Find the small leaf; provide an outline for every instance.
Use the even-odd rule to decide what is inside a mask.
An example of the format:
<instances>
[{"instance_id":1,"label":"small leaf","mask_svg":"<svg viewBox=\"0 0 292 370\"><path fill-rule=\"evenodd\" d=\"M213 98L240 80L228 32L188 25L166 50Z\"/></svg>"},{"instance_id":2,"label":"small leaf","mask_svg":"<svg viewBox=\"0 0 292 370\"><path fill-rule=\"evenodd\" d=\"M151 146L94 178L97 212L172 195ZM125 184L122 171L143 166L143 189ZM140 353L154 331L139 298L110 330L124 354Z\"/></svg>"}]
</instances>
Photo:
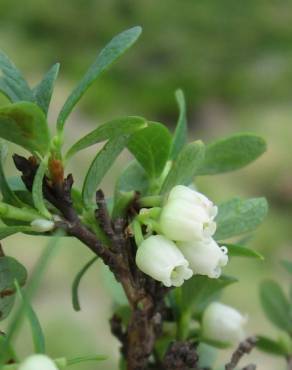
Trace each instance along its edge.
<instances>
[{"instance_id":1,"label":"small leaf","mask_svg":"<svg viewBox=\"0 0 292 370\"><path fill-rule=\"evenodd\" d=\"M242 200L238 198L233 199L219 205L218 215L215 220L217 223L217 230L214 237L217 240L221 240L252 231L262 222L266 215L268 210L268 206L267 202L265 198L257 198Z\"/></svg>"},{"instance_id":2,"label":"small leaf","mask_svg":"<svg viewBox=\"0 0 292 370\"><path fill-rule=\"evenodd\" d=\"M6 319L11 310L14 302L15 290L14 282L16 279L21 287L25 284L27 277L27 273L25 267L21 264L15 259L11 257L0 257L0 320Z\"/></svg>"},{"instance_id":3,"label":"small leaf","mask_svg":"<svg viewBox=\"0 0 292 370\"><path fill-rule=\"evenodd\" d=\"M133 45L140 35L142 31L141 27L134 27L119 34L112 39L99 54L95 61L88 70L83 78L67 99L64 105L59 114L57 122L58 122L58 129L62 130L65 122L71 112L76 104L87 90L98 77L106 70L128 49Z\"/></svg>"},{"instance_id":4,"label":"small leaf","mask_svg":"<svg viewBox=\"0 0 292 370\"><path fill-rule=\"evenodd\" d=\"M48 152L50 143L50 137L46 117L40 108L35 104L27 102L19 102L0 108L0 137L19 145L33 153L37 152L43 155Z\"/></svg>"},{"instance_id":5,"label":"small leaf","mask_svg":"<svg viewBox=\"0 0 292 370\"><path fill-rule=\"evenodd\" d=\"M0 50L0 69L2 72L2 76L0 79L0 89L12 102L21 101L29 101L33 102L34 100L33 94L30 88L20 72L4 52Z\"/></svg>"},{"instance_id":6,"label":"small leaf","mask_svg":"<svg viewBox=\"0 0 292 370\"><path fill-rule=\"evenodd\" d=\"M33 182L32 193L33 200L35 207L40 213L42 215L46 218L51 219L52 217L50 213L47 209L45 203L43 193L43 181L45 173L47 166L47 161L45 160L40 163L40 164L38 168Z\"/></svg>"},{"instance_id":7,"label":"small leaf","mask_svg":"<svg viewBox=\"0 0 292 370\"><path fill-rule=\"evenodd\" d=\"M198 175L212 175L222 173L239 169L247 165L256 159L266 151L266 143L261 137L248 133L242 133L214 142L206 147L205 159L201 167L198 172Z\"/></svg>"},{"instance_id":8,"label":"small leaf","mask_svg":"<svg viewBox=\"0 0 292 370\"><path fill-rule=\"evenodd\" d=\"M104 176L110 168L118 156L126 146L129 139L129 135L124 135L110 140L98 153L91 164L89 169L86 175L82 191L82 198L85 205L88 206L91 204L93 195L96 191L98 187Z\"/></svg>"},{"instance_id":9,"label":"small leaf","mask_svg":"<svg viewBox=\"0 0 292 370\"><path fill-rule=\"evenodd\" d=\"M15 286L19 297L24 307L25 313L29 321L31 329L34 345L35 353L42 353L42 354L46 353L45 346L45 338L38 318L35 312L31 306L25 295L22 294L20 287L17 281L15 281Z\"/></svg>"},{"instance_id":10,"label":"small leaf","mask_svg":"<svg viewBox=\"0 0 292 370\"><path fill-rule=\"evenodd\" d=\"M57 78L60 66L60 65L61 64L57 63L56 64L52 66L50 70L47 72L42 80L33 90L35 100L37 104L43 111L46 115L48 111L54 87L55 82Z\"/></svg>"},{"instance_id":11,"label":"small leaf","mask_svg":"<svg viewBox=\"0 0 292 370\"><path fill-rule=\"evenodd\" d=\"M179 109L179 116L176 128L174 134L172 142L170 158L173 160L177 158L178 155L187 141L187 125L186 108L186 104L184 94L182 90L178 89L175 93L175 95Z\"/></svg>"},{"instance_id":12,"label":"small leaf","mask_svg":"<svg viewBox=\"0 0 292 370\"><path fill-rule=\"evenodd\" d=\"M281 344L279 342L264 336L259 335L255 336L257 337L256 347L260 350L269 354L277 355L282 356L286 356L287 354L285 350Z\"/></svg>"},{"instance_id":13,"label":"small leaf","mask_svg":"<svg viewBox=\"0 0 292 370\"><path fill-rule=\"evenodd\" d=\"M240 245L234 244L224 243L224 246L226 246L228 250L228 255L232 257L243 257L254 258L258 259L263 260L264 258L261 254L256 251L253 250Z\"/></svg>"},{"instance_id":14,"label":"small leaf","mask_svg":"<svg viewBox=\"0 0 292 370\"><path fill-rule=\"evenodd\" d=\"M135 160L132 160L127 166L121 174L118 179L116 183L115 190L115 198L117 197L119 192L123 192L136 191L140 192L143 196L146 193L149 186L149 180L145 171L141 165Z\"/></svg>"},{"instance_id":15,"label":"small leaf","mask_svg":"<svg viewBox=\"0 0 292 370\"><path fill-rule=\"evenodd\" d=\"M0 240L1 240L11 235L15 234L19 232L28 232L32 230L33 229L29 226L25 226L19 225L21 226L14 226L0 227Z\"/></svg>"},{"instance_id":16,"label":"small leaf","mask_svg":"<svg viewBox=\"0 0 292 370\"><path fill-rule=\"evenodd\" d=\"M103 361L107 359L107 356L103 355L90 355L86 356L82 356L70 359L67 360L67 366L75 365L75 364L92 361Z\"/></svg>"},{"instance_id":17,"label":"small leaf","mask_svg":"<svg viewBox=\"0 0 292 370\"><path fill-rule=\"evenodd\" d=\"M162 186L161 193L163 194L168 192L176 185L189 185L192 181L194 177L197 173L197 171L201 164L204 159L204 155L205 149L204 144L200 141L196 141L185 146L179 154L167 176Z\"/></svg>"},{"instance_id":18,"label":"small leaf","mask_svg":"<svg viewBox=\"0 0 292 370\"><path fill-rule=\"evenodd\" d=\"M218 293L224 288L233 283L237 281L235 278L223 275L217 279L211 279L205 276L199 275L195 275L190 279L184 282L182 288L182 292L180 305L183 310L187 310L191 309L195 315L200 315L206 307L212 301L216 298Z\"/></svg>"},{"instance_id":19,"label":"small leaf","mask_svg":"<svg viewBox=\"0 0 292 370\"><path fill-rule=\"evenodd\" d=\"M80 311L81 309L79 301L79 297L78 292L79 286L82 278L89 268L96 262L99 257L98 256L94 256L89 262L88 261L85 265L78 273L75 278L72 285L72 304L75 311Z\"/></svg>"},{"instance_id":20,"label":"small leaf","mask_svg":"<svg viewBox=\"0 0 292 370\"><path fill-rule=\"evenodd\" d=\"M43 274L46 268L48 263L56 251L60 237L64 235L64 233L62 230L58 230L56 235L50 241L47 246L42 253L31 276L30 280L26 288L26 296L28 301L31 301L32 297L39 285ZM15 335L22 321L23 315L25 312L25 308L23 302L15 313L10 323L5 339L4 343L0 347L0 369L3 364L3 353L5 353L9 347L11 342Z\"/></svg>"},{"instance_id":21,"label":"small leaf","mask_svg":"<svg viewBox=\"0 0 292 370\"><path fill-rule=\"evenodd\" d=\"M65 156L68 158L72 157L75 153L95 144L106 140L116 138L121 135L131 133L140 129L146 126L146 119L139 117L130 116L113 120L101 125L91 132L82 138L71 147Z\"/></svg>"},{"instance_id":22,"label":"small leaf","mask_svg":"<svg viewBox=\"0 0 292 370\"><path fill-rule=\"evenodd\" d=\"M281 288L279 284L271 280L267 280L261 283L260 290L260 295L262 306L266 315L272 323L281 329L291 334L292 332L292 322L291 307Z\"/></svg>"},{"instance_id":23,"label":"small leaf","mask_svg":"<svg viewBox=\"0 0 292 370\"><path fill-rule=\"evenodd\" d=\"M17 197L10 187L8 182L5 176L3 167L3 163L5 159L6 153L6 149L7 149L3 141L1 139L0 144L0 185L2 196L3 201L9 204L17 206L22 206L23 204L22 203Z\"/></svg>"},{"instance_id":24,"label":"small leaf","mask_svg":"<svg viewBox=\"0 0 292 370\"><path fill-rule=\"evenodd\" d=\"M128 148L148 174L152 178L158 177L164 169L166 163L169 156L170 147L171 143L171 136L168 130L164 125L157 123L151 123L148 125L150 126L136 132L132 135L128 144Z\"/></svg>"}]
</instances>

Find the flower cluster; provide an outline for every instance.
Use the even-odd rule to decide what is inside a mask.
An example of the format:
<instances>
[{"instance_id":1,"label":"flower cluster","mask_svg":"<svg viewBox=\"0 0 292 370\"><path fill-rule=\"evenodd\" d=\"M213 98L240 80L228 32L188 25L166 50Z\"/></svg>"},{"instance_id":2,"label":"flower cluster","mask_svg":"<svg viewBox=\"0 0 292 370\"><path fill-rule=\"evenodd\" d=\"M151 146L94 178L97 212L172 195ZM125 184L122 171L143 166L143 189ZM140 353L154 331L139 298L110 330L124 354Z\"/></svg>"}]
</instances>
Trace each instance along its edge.
<instances>
[{"instance_id":1,"label":"flower cluster","mask_svg":"<svg viewBox=\"0 0 292 370\"><path fill-rule=\"evenodd\" d=\"M139 247L137 252L136 259L137 266L145 273L157 280L162 282L166 287L175 286L181 286L185 280L189 279L194 274L206 275L211 278L218 278L221 274L221 268L228 263L227 248L219 246L212 237L216 230L216 224L215 219L218 209L211 201L202 194L185 186L179 185L173 188L169 194L166 203L163 207L159 219L159 235L152 235L143 241Z\"/></svg>"}]
</instances>

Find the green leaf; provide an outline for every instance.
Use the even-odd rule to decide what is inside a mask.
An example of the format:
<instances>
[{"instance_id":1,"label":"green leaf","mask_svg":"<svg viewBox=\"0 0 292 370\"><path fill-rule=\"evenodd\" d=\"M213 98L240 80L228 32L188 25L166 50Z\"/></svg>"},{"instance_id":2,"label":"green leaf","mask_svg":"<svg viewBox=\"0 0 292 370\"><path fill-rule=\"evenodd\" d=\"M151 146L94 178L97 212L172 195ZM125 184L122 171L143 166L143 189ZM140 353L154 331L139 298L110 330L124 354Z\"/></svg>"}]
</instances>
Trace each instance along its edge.
<instances>
[{"instance_id":1,"label":"green leaf","mask_svg":"<svg viewBox=\"0 0 292 370\"><path fill-rule=\"evenodd\" d=\"M281 344L277 341L264 336L259 335L255 336L257 337L256 347L260 350L269 354L277 355L281 356L285 356L288 354L287 353Z\"/></svg>"},{"instance_id":2,"label":"green leaf","mask_svg":"<svg viewBox=\"0 0 292 370\"><path fill-rule=\"evenodd\" d=\"M124 192L137 191L142 194L146 193L149 186L149 180L145 171L141 165L135 160L132 160L126 167L118 178L116 183L115 190L115 197L117 197L119 192Z\"/></svg>"},{"instance_id":3,"label":"green leaf","mask_svg":"<svg viewBox=\"0 0 292 370\"><path fill-rule=\"evenodd\" d=\"M13 306L14 301L15 291L14 281L17 280L22 287L25 283L27 278L27 273L25 267L21 264L14 258L4 256L0 258L0 321L6 318L10 312Z\"/></svg>"},{"instance_id":4,"label":"green leaf","mask_svg":"<svg viewBox=\"0 0 292 370\"><path fill-rule=\"evenodd\" d=\"M16 67L4 52L0 50L0 69L2 72L2 76L0 79L0 91L4 93L12 102L21 101L34 101L33 93L19 70Z\"/></svg>"},{"instance_id":5,"label":"green leaf","mask_svg":"<svg viewBox=\"0 0 292 370\"><path fill-rule=\"evenodd\" d=\"M185 281L181 289L181 299L180 306L184 312L184 310L191 310L196 315L200 315L209 303L215 299L220 291L224 288L233 283L237 281L235 278L223 275L217 279L211 279L205 276L199 275L194 275L190 280Z\"/></svg>"},{"instance_id":6,"label":"green leaf","mask_svg":"<svg viewBox=\"0 0 292 370\"><path fill-rule=\"evenodd\" d=\"M15 353L12 347L13 346L8 346L6 353L5 352L3 360L2 357L1 359L4 363L8 363L12 360L16 362L17 360ZM0 348L4 345L5 337L4 333L3 335L2 333L0 336ZM8 368L5 366L2 368L0 369L7 370L4 368Z\"/></svg>"},{"instance_id":7,"label":"green leaf","mask_svg":"<svg viewBox=\"0 0 292 370\"><path fill-rule=\"evenodd\" d=\"M221 240L252 231L262 222L266 215L268 210L268 206L267 202L265 198L255 198L244 200L237 198L232 199L219 205L218 215L215 220L217 223L217 230L214 237L217 240Z\"/></svg>"},{"instance_id":8,"label":"green leaf","mask_svg":"<svg viewBox=\"0 0 292 370\"><path fill-rule=\"evenodd\" d=\"M0 187L3 201L12 205L18 206L22 206L23 204L22 203L17 197L10 187L8 182L5 176L3 167L3 163L5 159L7 150L7 147L3 141L2 139L0 142Z\"/></svg>"},{"instance_id":9,"label":"green leaf","mask_svg":"<svg viewBox=\"0 0 292 370\"><path fill-rule=\"evenodd\" d=\"M75 153L95 144L106 140L116 138L122 135L136 131L146 126L147 124L145 119L140 117L131 116L127 117L124 117L110 121L98 127L94 130L82 138L71 147L65 156L68 158L72 157Z\"/></svg>"},{"instance_id":10,"label":"green leaf","mask_svg":"<svg viewBox=\"0 0 292 370\"><path fill-rule=\"evenodd\" d=\"M57 63L56 64L52 66L50 70L47 72L42 80L33 90L35 100L37 104L43 111L46 115L48 111L54 87L55 82L57 78L59 71L60 65L61 64Z\"/></svg>"},{"instance_id":11,"label":"green leaf","mask_svg":"<svg viewBox=\"0 0 292 370\"><path fill-rule=\"evenodd\" d=\"M57 248L60 236L65 235L63 231L59 230L55 236L50 241L47 246L42 253L31 276L30 280L26 288L26 297L28 301L31 301L33 295L37 289L40 283L43 274L46 268L48 263L56 251L56 246ZM22 303L16 312L13 318L10 323L4 343L0 347L0 369L3 362L3 353L5 353L9 347L11 342L15 335L22 321L25 310L24 304Z\"/></svg>"},{"instance_id":12,"label":"green leaf","mask_svg":"<svg viewBox=\"0 0 292 370\"><path fill-rule=\"evenodd\" d=\"M84 181L82 192L82 197L83 201L86 206L91 206L92 198L104 176L113 164L115 160L122 151L126 146L129 139L129 135L125 135L109 140L104 146L98 153L91 164Z\"/></svg>"},{"instance_id":13,"label":"green leaf","mask_svg":"<svg viewBox=\"0 0 292 370\"><path fill-rule=\"evenodd\" d=\"M1 240L11 235L15 234L19 232L28 232L32 230L33 229L29 226L25 226L19 225L21 226L14 226L0 227L0 240Z\"/></svg>"},{"instance_id":14,"label":"green leaf","mask_svg":"<svg viewBox=\"0 0 292 370\"><path fill-rule=\"evenodd\" d=\"M163 194L168 192L176 185L189 185L192 181L194 177L197 173L197 171L201 164L204 159L205 148L203 143L200 141L196 141L185 146L179 154L167 176L162 186L161 193Z\"/></svg>"},{"instance_id":15,"label":"green leaf","mask_svg":"<svg viewBox=\"0 0 292 370\"><path fill-rule=\"evenodd\" d=\"M48 152L50 143L50 136L45 115L37 105L27 102L19 102L0 108L0 137L19 145L33 153L37 152L43 155Z\"/></svg>"},{"instance_id":16,"label":"green leaf","mask_svg":"<svg viewBox=\"0 0 292 370\"><path fill-rule=\"evenodd\" d=\"M94 256L89 262L88 261L85 265L78 273L75 278L72 285L72 301L73 307L75 311L80 311L81 309L79 299L78 291L81 280L84 275L91 266L96 262L99 257L98 256Z\"/></svg>"},{"instance_id":17,"label":"green leaf","mask_svg":"<svg viewBox=\"0 0 292 370\"><path fill-rule=\"evenodd\" d=\"M141 27L134 27L119 34L112 39L99 54L95 61L88 70L83 78L67 99L64 105L59 114L57 122L58 122L58 130L61 131L62 130L66 120L76 104L87 90L97 78L115 62L125 51L131 47L138 38L142 31Z\"/></svg>"},{"instance_id":18,"label":"green leaf","mask_svg":"<svg viewBox=\"0 0 292 370\"><path fill-rule=\"evenodd\" d=\"M33 200L35 207L40 213L42 215L46 218L51 219L52 217L50 213L47 209L45 203L43 193L43 181L44 177L47 167L47 161L43 160L40 164L37 170L34 180L32 190L32 194Z\"/></svg>"},{"instance_id":19,"label":"green leaf","mask_svg":"<svg viewBox=\"0 0 292 370\"><path fill-rule=\"evenodd\" d=\"M186 104L184 94L182 90L178 89L175 93L175 95L179 110L179 116L176 128L174 134L172 142L170 158L173 160L176 159L178 155L187 141L187 125L186 108Z\"/></svg>"},{"instance_id":20,"label":"green leaf","mask_svg":"<svg viewBox=\"0 0 292 370\"><path fill-rule=\"evenodd\" d=\"M243 246L236 244L234 244L224 243L224 246L226 246L228 250L228 255L232 257L243 257L254 258L262 260L265 258L258 252Z\"/></svg>"},{"instance_id":21,"label":"green leaf","mask_svg":"<svg viewBox=\"0 0 292 370\"><path fill-rule=\"evenodd\" d=\"M69 366L85 362L94 361L103 361L107 359L107 356L103 355L90 355L86 356L82 356L70 359L67 360L67 366Z\"/></svg>"},{"instance_id":22,"label":"green leaf","mask_svg":"<svg viewBox=\"0 0 292 370\"><path fill-rule=\"evenodd\" d=\"M263 309L266 315L272 323L282 330L291 334L292 332L292 320L291 307L287 299L284 294L280 285L274 281L270 280L265 280L260 286L260 297Z\"/></svg>"},{"instance_id":23,"label":"green leaf","mask_svg":"<svg viewBox=\"0 0 292 370\"><path fill-rule=\"evenodd\" d=\"M256 159L266 151L266 142L260 137L250 133L242 133L214 142L206 147L205 159L201 167L198 172L198 175L212 175L231 171L239 169L247 165Z\"/></svg>"},{"instance_id":24,"label":"green leaf","mask_svg":"<svg viewBox=\"0 0 292 370\"><path fill-rule=\"evenodd\" d=\"M42 354L46 353L45 344L45 338L38 318L35 312L31 306L25 295L22 294L20 287L17 281L15 281L15 286L19 297L24 307L25 313L29 321L31 329L34 345L35 353L42 353Z\"/></svg>"},{"instance_id":25,"label":"green leaf","mask_svg":"<svg viewBox=\"0 0 292 370\"><path fill-rule=\"evenodd\" d=\"M281 262L282 266L286 269L286 271L290 273L291 275L292 273L292 262L284 260L282 261Z\"/></svg>"},{"instance_id":26,"label":"green leaf","mask_svg":"<svg viewBox=\"0 0 292 370\"><path fill-rule=\"evenodd\" d=\"M171 140L171 136L168 130L164 125L157 123L151 122L148 127L145 128L136 132L132 135L128 144L128 148L145 170L152 179L159 176L163 170L168 159L170 150Z\"/></svg>"}]
</instances>

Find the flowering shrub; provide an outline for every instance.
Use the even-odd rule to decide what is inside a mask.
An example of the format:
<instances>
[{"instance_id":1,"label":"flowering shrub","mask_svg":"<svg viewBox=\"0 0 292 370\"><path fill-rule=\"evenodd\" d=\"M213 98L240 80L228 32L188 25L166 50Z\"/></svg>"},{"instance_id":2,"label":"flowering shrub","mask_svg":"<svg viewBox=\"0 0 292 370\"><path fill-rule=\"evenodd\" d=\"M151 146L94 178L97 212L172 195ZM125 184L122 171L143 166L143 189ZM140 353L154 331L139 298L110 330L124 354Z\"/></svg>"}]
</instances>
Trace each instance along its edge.
<instances>
[{"instance_id":1,"label":"flowering shrub","mask_svg":"<svg viewBox=\"0 0 292 370\"><path fill-rule=\"evenodd\" d=\"M181 89L176 92L179 114L177 126L173 134L161 123L134 116L123 117L104 123L80 139L64 154L65 125L70 114L79 100L96 79L137 40L142 30L138 26L117 35L103 50L67 99L58 116L55 136L51 134L47 121L47 115L59 65L54 65L35 88L31 88L20 72L4 53L0 53L0 90L11 102L0 109L1 161L0 166L0 185L2 194L0 238L4 239L16 233L47 236L50 241L28 283L26 268L1 249L0 264L0 320L4 320L10 313L17 296L20 301L20 306L7 331L0 336L0 363L4 370L61 369L78 362L107 360L105 355L76 354L76 358L51 359L47 357L44 337L39 320L31 305L31 300L44 270L58 242L64 236L75 237L92 251L93 257L77 274L72 290L74 310L80 310L78 291L80 281L90 266L98 259L102 260L124 291L128 305L116 307L110 322L112 333L120 340L121 351L120 369L138 370L147 369L202 369L202 353L206 343L218 349L240 344L225 369L234 370L242 356L256 345L255 337L247 338L244 328L247 316L220 302L220 292L237 280L223 273L224 268L235 257L262 258L259 254L246 246L242 236L254 231L267 214L267 201L263 198L240 199L235 198L216 205L194 187L197 176L212 175L240 169L260 156L266 149L265 140L251 133L241 133L208 144L198 141L188 142L185 99ZM79 151L101 142L105 143L94 157L80 189L74 186L73 174L67 174L66 165ZM269 317L284 330L288 327L285 318L281 318L282 306L289 308L279 288L269 283L263 286L264 306ZM134 156L116 180L114 195L107 200L99 184L124 148ZM21 361L16 354L13 342L23 315L29 319L36 353ZM6 177L3 164L6 154L7 141L19 145L30 153L27 157L13 154L17 178ZM291 341L278 342L258 336L258 348L289 357L292 348ZM274 305L270 293L271 286L279 297L278 305ZM255 369L254 364L244 369Z\"/></svg>"}]
</instances>

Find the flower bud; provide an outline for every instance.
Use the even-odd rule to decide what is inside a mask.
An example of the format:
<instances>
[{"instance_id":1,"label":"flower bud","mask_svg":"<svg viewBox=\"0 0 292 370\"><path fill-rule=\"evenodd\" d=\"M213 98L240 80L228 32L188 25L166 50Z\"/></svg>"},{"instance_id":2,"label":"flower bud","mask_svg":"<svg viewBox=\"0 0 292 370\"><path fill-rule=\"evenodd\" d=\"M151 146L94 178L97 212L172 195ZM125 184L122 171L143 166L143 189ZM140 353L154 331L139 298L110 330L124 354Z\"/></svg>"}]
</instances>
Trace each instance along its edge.
<instances>
[{"instance_id":1,"label":"flower bud","mask_svg":"<svg viewBox=\"0 0 292 370\"><path fill-rule=\"evenodd\" d=\"M239 311L229 306L222 304L218 302L212 302L206 309L203 314L202 323L202 331L204 338L215 341L227 344L234 344L239 342L243 340L245 336L244 327L247 322L247 317L242 315Z\"/></svg>"},{"instance_id":2,"label":"flower bud","mask_svg":"<svg viewBox=\"0 0 292 370\"><path fill-rule=\"evenodd\" d=\"M45 232L53 230L55 226L54 222L49 220L43 219L36 219L32 221L31 224L30 224L34 231L39 232Z\"/></svg>"},{"instance_id":3,"label":"flower bud","mask_svg":"<svg viewBox=\"0 0 292 370\"><path fill-rule=\"evenodd\" d=\"M211 238L200 241L183 242L177 243L182 253L189 263L190 267L194 274L205 275L211 278L219 278L221 274L221 268L228 263L228 257L227 253L228 251L226 247L221 247Z\"/></svg>"},{"instance_id":4,"label":"flower bud","mask_svg":"<svg viewBox=\"0 0 292 370\"><path fill-rule=\"evenodd\" d=\"M160 221L161 228L166 237L175 241L181 241L200 240L213 235L216 230L216 223L214 222L217 212L217 208L210 200L200 193L182 185L178 185L171 190L166 203L161 212Z\"/></svg>"},{"instance_id":5,"label":"flower bud","mask_svg":"<svg viewBox=\"0 0 292 370\"><path fill-rule=\"evenodd\" d=\"M154 235L156 236L151 236L142 242L138 249L136 257L136 263L139 269L156 280L162 282L166 287L175 286L181 286L185 280L189 279L193 275L191 269L187 268L189 264L174 242L171 241L160 235Z\"/></svg>"},{"instance_id":6,"label":"flower bud","mask_svg":"<svg viewBox=\"0 0 292 370\"><path fill-rule=\"evenodd\" d=\"M50 358L45 355L40 354L36 354L30 356L23 361L20 365L18 369L19 370L58 370L57 366L55 364Z\"/></svg>"}]
</instances>

